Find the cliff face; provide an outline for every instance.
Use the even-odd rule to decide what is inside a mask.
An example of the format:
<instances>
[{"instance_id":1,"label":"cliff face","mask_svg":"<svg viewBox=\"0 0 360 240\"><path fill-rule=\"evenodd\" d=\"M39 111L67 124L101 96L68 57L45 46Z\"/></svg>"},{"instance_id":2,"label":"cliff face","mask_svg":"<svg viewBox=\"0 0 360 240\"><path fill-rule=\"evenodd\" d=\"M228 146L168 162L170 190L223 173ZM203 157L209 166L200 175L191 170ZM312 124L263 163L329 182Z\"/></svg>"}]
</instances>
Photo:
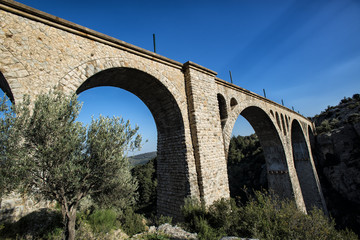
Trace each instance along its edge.
<instances>
[{"instance_id":1,"label":"cliff face","mask_svg":"<svg viewBox=\"0 0 360 240\"><path fill-rule=\"evenodd\" d=\"M329 212L339 226L351 228L360 235L360 95L356 94L351 98L344 98L336 107L330 107L320 114L313 118L317 127L317 134L315 137L315 142L313 152L318 173Z\"/></svg>"}]
</instances>

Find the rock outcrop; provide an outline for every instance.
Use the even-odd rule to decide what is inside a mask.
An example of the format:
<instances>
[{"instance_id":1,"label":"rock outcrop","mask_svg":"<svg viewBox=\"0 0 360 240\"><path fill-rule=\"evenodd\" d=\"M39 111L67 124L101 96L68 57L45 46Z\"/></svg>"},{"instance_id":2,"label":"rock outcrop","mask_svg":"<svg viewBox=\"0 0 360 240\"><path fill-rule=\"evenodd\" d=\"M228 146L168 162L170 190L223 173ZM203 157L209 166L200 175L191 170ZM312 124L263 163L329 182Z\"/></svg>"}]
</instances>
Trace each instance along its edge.
<instances>
[{"instance_id":1,"label":"rock outcrop","mask_svg":"<svg viewBox=\"0 0 360 240\"><path fill-rule=\"evenodd\" d=\"M336 222L339 227L348 227L354 230L358 234L360 234L360 98L359 94L355 94L352 98L344 98L336 107L330 107L319 115L315 116L314 119L318 133L315 138L315 142L313 151L318 173L329 212L331 216L335 218Z\"/></svg>"}]
</instances>

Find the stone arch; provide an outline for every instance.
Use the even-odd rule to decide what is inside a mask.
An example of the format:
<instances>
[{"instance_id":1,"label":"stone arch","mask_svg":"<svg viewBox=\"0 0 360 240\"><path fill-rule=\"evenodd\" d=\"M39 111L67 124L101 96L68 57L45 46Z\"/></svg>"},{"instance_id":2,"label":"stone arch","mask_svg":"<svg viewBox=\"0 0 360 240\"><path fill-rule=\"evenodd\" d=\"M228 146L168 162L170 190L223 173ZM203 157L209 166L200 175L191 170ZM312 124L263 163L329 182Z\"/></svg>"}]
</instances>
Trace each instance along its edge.
<instances>
[{"instance_id":1,"label":"stone arch","mask_svg":"<svg viewBox=\"0 0 360 240\"><path fill-rule=\"evenodd\" d=\"M181 109L187 109L186 100L182 95L178 92L176 86L168 78L164 76L163 72L155 67L149 67L144 64L139 64L135 61L130 60L120 57L118 58L101 58L89 61L84 63L74 68L63 77L59 82L60 87L66 92L71 93L76 92L80 85L90 77L95 74L103 70L114 68L131 68L139 70L148 74L159 80L171 93Z\"/></svg>"},{"instance_id":2,"label":"stone arch","mask_svg":"<svg viewBox=\"0 0 360 240\"><path fill-rule=\"evenodd\" d=\"M219 111L221 124L222 129L224 129L228 116L227 107L226 101L223 95L219 93L218 95L217 93L217 98L219 107Z\"/></svg>"},{"instance_id":3,"label":"stone arch","mask_svg":"<svg viewBox=\"0 0 360 240\"><path fill-rule=\"evenodd\" d=\"M323 199L320 191L318 179L316 177L316 171L313 165L311 156L305 136L304 132L299 122L294 119L291 125L291 139L293 154L294 162L297 175L299 180L300 186L304 200L307 211L311 210L313 207L317 207L324 210Z\"/></svg>"},{"instance_id":4,"label":"stone arch","mask_svg":"<svg viewBox=\"0 0 360 240\"><path fill-rule=\"evenodd\" d=\"M259 138L264 153L267 169L268 187L283 198L293 198L294 195L288 169L286 158L285 150L279 135L279 131L274 124L266 112L257 106L249 106L242 110L238 109L238 113L236 116L242 115L250 124ZM236 119L230 123L232 124L227 126L227 130L232 129L234 126ZM225 139L226 146L228 147L229 139ZM226 138L230 138L230 136L226 136Z\"/></svg>"},{"instance_id":5,"label":"stone arch","mask_svg":"<svg viewBox=\"0 0 360 240\"><path fill-rule=\"evenodd\" d=\"M231 97L230 104L231 110L233 110L238 104L237 100L233 97L232 99Z\"/></svg>"},{"instance_id":6,"label":"stone arch","mask_svg":"<svg viewBox=\"0 0 360 240\"><path fill-rule=\"evenodd\" d=\"M284 117L282 113L281 114L281 121L284 135L286 136L287 134L285 124Z\"/></svg>"},{"instance_id":7,"label":"stone arch","mask_svg":"<svg viewBox=\"0 0 360 240\"><path fill-rule=\"evenodd\" d=\"M277 111L275 114L276 117L276 121L279 128L281 131L281 125L279 115Z\"/></svg>"},{"instance_id":8,"label":"stone arch","mask_svg":"<svg viewBox=\"0 0 360 240\"><path fill-rule=\"evenodd\" d=\"M286 114L285 117L286 123L287 131L289 131L289 118Z\"/></svg>"},{"instance_id":9,"label":"stone arch","mask_svg":"<svg viewBox=\"0 0 360 240\"><path fill-rule=\"evenodd\" d=\"M14 97L10 87L3 74L0 71L0 87L2 90L10 100L13 104L14 102Z\"/></svg>"},{"instance_id":10,"label":"stone arch","mask_svg":"<svg viewBox=\"0 0 360 240\"><path fill-rule=\"evenodd\" d=\"M184 198L192 194L189 179L189 161L187 153L189 149L186 143L186 136L183 115L175 97L161 81L152 75L141 70L127 67L114 67L103 70L94 68L92 72L97 72L80 83L86 74L73 72L78 75L81 79L75 79L77 86L76 93L78 94L91 88L102 86L109 86L118 87L128 91L140 98L149 109L153 116L156 124L158 134L157 149L158 154L157 161L158 180L157 201L157 209L159 214L174 216L176 219L181 217L180 209L183 204ZM66 82L62 82L62 87L66 88ZM64 76L63 81L71 78ZM87 65L85 69L90 67L92 65ZM69 91L73 89L66 89Z\"/></svg>"},{"instance_id":11,"label":"stone arch","mask_svg":"<svg viewBox=\"0 0 360 240\"><path fill-rule=\"evenodd\" d=\"M310 125L308 125L308 135L310 143L310 148L313 149L315 148L315 137L312 129Z\"/></svg>"}]
</instances>

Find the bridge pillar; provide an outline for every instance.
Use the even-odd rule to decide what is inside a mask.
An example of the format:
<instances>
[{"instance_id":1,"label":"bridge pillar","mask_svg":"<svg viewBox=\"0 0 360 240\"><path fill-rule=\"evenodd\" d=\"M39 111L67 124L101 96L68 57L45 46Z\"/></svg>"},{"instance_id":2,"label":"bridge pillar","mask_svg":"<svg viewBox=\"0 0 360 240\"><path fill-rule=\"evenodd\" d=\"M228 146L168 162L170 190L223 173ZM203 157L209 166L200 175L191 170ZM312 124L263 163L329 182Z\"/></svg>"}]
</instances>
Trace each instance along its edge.
<instances>
[{"instance_id":1,"label":"bridge pillar","mask_svg":"<svg viewBox=\"0 0 360 240\"><path fill-rule=\"evenodd\" d=\"M289 196L290 199L294 199L296 205L299 210L305 213L307 213L307 211L302 192L298 176L295 168L292 147L290 142L288 138L285 137L286 140L283 142L284 146L284 153L285 151L287 169L288 173L287 174L290 181L291 187L291 192L292 196Z\"/></svg>"},{"instance_id":2,"label":"bridge pillar","mask_svg":"<svg viewBox=\"0 0 360 240\"><path fill-rule=\"evenodd\" d=\"M184 63L184 69L190 126L192 142L193 142L195 161L201 200L207 205L211 204L215 201L221 198L230 198L227 174L227 165L225 157L224 147L216 90L215 77L217 73L191 62Z\"/></svg>"},{"instance_id":3,"label":"bridge pillar","mask_svg":"<svg viewBox=\"0 0 360 240\"><path fill-rule=\"evenodd\" d=\"M325 214L328 214L326 206L319 181L314 163L312 154L309 134L304 133L308 129L302 129L298 121L294 120L291 129L293 158L295 166L297 176L300 184L302 193L306 207L307 211L309 211L313 208L316 207L323 210Z\"/></svg>"}]
</instances>

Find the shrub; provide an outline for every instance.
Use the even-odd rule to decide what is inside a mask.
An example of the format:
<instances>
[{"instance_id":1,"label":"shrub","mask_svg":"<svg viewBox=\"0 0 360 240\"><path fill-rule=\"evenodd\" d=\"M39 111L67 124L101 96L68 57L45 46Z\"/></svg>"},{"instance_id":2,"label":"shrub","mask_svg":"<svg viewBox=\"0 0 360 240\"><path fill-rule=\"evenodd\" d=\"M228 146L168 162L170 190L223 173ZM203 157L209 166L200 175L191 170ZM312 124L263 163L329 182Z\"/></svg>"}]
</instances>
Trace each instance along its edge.
<instances>
[{"instance_id":1,"label":"shrub","mask_svg":"<svg viewBox=\"0 0 360 240\"><path fill-rule=\"evenodd\" d=\"M146 240L170 240L170 237L168 235L161 233L148 233L141 235L141 239Z\"/></svg>"},{"instance_id":2,"label":"shrub","mask_svg":"<svg viewBox=\"0 0 360 240\"><path fill-rule=\"evenodd\" d=\"M354 94L352 98L355 100L356 100L360 101L360 94Z\"/></svg>"},{"instance_id":3,"label":"shrub","mask_svg":"<svg viewBox=\"0 0 360 240\"><path fill-rule=\"evenodd\" d=\"M340 102L340 104L350 102L351 100L352 99L348 97L344 97Z\"/></svg>"},{"instance_id":4,"label":"shrub","mask_svg":"<svg viewBox=\"0 0 360 240\"><path fill-rule=\"evenodd\" d=\"M168 216L160 215L159 217L155 217L153 220L153 223L157 226L159 226L166 223L172 224L172 217Z\"/></svg>"},{"instance_id":5,"label":"shrub","mask_svg":"<svg viewBox=\"0 0 360 240\"><path fill-rule=\"evenodd\" d=\"M216 202L207 209L204 206L193 200L187 200L184 206L183 211L185 218L185 225L189 230L198 232L199 239L217 239L224 235L230 235L250 238L269 239L273 240L282 239L357 239L357 236L352 232L347 230L337 231L333 220L329 220L320 209L314 209L307 215L297 209L294 201L286 200L282 200L275 195L264 192L256 191L254 197L250 198L249 202L243 205L237 206L234 200L221 200Z\"/></svg>"},{"instance_id":6,"label":"shrub","mask_svg":"<svg viewBox=\"0 0 360 240\"><path fill-rule=\"evenodd\" d=\"M98 209L88 216L88 222L90 225L93 231L97 233L101 232L105 232L105 233L109 232L114 229L120 227L120 223L117 219L118 215L116 211L111 209Z\"/></svg>"},{"instance_id":7,"label":"shrub","mask_svg":"<svg viewBox=\"0 0 360 240\"><path fill-rule=\"evenodd\" d=\"M352 110L353 109L355 109L358 105L355 103L351 103L353 104L350 104L349 103L348 108Z\"/></svg>"},{"instance_id":8,"label":"shrub","mask_svg":"<svg viewBox=\"0 0 360 240\"><path fill-rule=\"evenodd\" d=\"M347 121L349 123L356 123L360 121L360 114L358 113L352 113L352 114L348 116Z\"/></svg>"},{"instance_id":9,"label":"shrub","mask_svg":"<svg viewBox=\"0 0 360 240\"><path fill-rule=\"evenodd\" d=\"M62 240L63 238L63 228L55 228L55 229L46 235L45 239L52 240Z\"/></svg>"},{"instance_id":10,"label":"shrub","mask_svg":"<svg viewBox=\"0 0 360 240\"><path fill-rule=\"evenodd\" d=\"M216 229L211 226L205 218L199 217L200 218L195 218L195 221L194 221L196 228L196 232L198 232L198 235L199 239L209 240L212 239L218 239L221 237L222 233L219 233Z\"/></svg>"},{"instance_id":11,"label":"shrub","mask_svg":"<svg viewBox=\"0 0 360 240\"><path fill-rule=\"evenodd\" d=\"M332 128L331 127L329 120L325 119L327 120L322 121L320 125L321 126L316 127L316 129L319 134L325 132L330 132Z\"/></svg>"},{"instance_id":12,"label":"shrub","mask_svg":"<svg viewBox=\"0 0 360 240\"><path fill-rule=\"evenodd\" d=\"M145 231L145 225L143 221L144 218L139 214L135 213L133 209L129 208L122 213L120 217L121 227L124 232L130 236Z\"/></svg>"}]
</instances>

